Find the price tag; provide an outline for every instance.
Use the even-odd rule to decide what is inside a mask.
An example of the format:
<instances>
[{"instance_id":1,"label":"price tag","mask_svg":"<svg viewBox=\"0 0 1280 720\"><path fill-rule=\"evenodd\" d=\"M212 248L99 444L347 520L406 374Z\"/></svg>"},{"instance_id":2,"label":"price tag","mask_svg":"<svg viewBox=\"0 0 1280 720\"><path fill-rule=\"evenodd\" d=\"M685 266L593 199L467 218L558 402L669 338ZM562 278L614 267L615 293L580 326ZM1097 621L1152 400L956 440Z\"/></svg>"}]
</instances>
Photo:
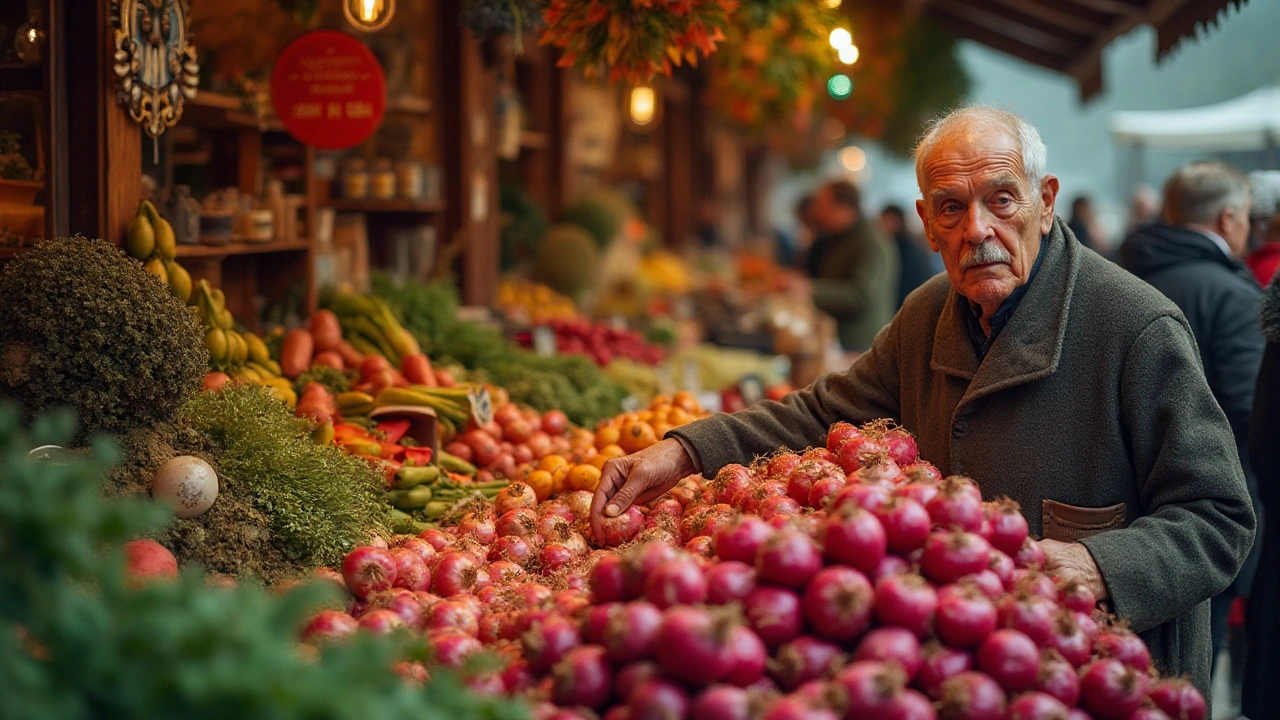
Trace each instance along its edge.
<instances>
[{"instance_id":1,"label":"price tag","mask_svg":"<svg viewBox=\"0 0 1280 720\"><path fill-rule=\"evenodd\" d=\"M759 376L754 374L750 374L742 378L739 383L739 390L746 405L751 406L763 400L765 396L765 392L763 384Z\"/></svg>"},{"instance_id":2,"label":"price tag","mask_svg":"<svg viewBox=\"0 0 1280 720\"><path fill-rule=\"evenodd\" d=\"M486 388L482 386L475 386L468 394L472 418L478 427L486 426L493 422L493 410L491 398Z\"/></svg>"},{"instance_id":3,"label":"price tag","mask_svg":"<svg viewBox=\"0 0 1280 720\"><path fill-rule=\"evenodd\" d=\"M533 328L533 348L536 354L542 357L551 357L555 355L557 351L556 337L553 330L548 326L543 325Z\"/></svg>"}]
</instances>

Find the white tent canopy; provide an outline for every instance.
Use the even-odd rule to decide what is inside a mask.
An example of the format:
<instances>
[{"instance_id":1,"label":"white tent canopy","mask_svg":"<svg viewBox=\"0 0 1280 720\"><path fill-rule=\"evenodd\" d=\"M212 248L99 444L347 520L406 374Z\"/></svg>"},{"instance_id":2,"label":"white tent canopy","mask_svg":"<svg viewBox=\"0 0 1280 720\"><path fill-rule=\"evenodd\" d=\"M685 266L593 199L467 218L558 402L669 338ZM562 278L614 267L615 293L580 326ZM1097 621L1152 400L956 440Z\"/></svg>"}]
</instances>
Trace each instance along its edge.
<instances>
[{"instance_id":1,"label":"white tent canopy","mask_svg":"<svg viewBox=\"0 0 1280 720\"><path fill-rule=\"evenodd\" d=\"M1121 111L1110 113L1110 130L1118 141L1151 147L1206 151L1256 151L1275 147L1280 140L1280 87L1265 87L1227 101L1195 108L1161 111Z\"/></svg>"}]
</instances>

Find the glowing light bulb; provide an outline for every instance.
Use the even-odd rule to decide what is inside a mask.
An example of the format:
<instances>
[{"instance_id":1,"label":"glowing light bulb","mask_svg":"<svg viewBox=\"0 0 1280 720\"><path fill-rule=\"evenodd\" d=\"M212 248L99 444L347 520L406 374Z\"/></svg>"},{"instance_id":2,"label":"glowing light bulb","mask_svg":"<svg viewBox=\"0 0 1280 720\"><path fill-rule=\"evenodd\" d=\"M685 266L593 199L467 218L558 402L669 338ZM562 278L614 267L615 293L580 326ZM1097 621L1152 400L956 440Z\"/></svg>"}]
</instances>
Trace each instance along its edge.
<instances>
[{"instance_id":1,"label":"glowing light bulb","mask_svg":"<svg viewBox=\"0 0 1280 720\"><path fill-rule=\"evenodd\" d=\"M865 153L859 146L850 146L842 149L838 154L837 158L839 162L847 171L856 173L864 169L867 162Z\"/></svg>"},{"instance_id":2,"label":"glowing light bulb","mask_svg":"<svg viewBox=\"0 0 1280 720\"><path fill-rule=\"evenodd\" d=\"M836 9L840 7L842 3L842 0L823 0L823 4L825 8L832 9Z\"/></svg>"},{"instance_id":3,"label":"glowing light bulb","mask_svg":"<svg viewBox=\"0 0 1280 720\"><path fill-rule=\"evenodd\" d=\"M348 23L357 29L366 32L373 32L386 26L393 17L395 10L395 0L343 0L343 10Z\"/></svg>"},{"instance_id":4,"label":"glowing light bulb","mask_svg":"<svg viewBox=\"0 0 1280 720\"><path fill-rule=\"evenodd\" d=\"M849 30L845 28L837 28L832 30L829 36L829 40L832 47L838 50L842 48L852 45L852 36Z\"/></svg>"},{"instance_id":5,"label":"glowing light bulb","mask_svg":"<svg viewBox=\"0 0 1280 720\"><path fill-rule=\"evenodd\" d=\"M838 50L838 56L841 63L848 65L852 65L856 63L860 56L860 51L856 45L851 44Z\"/></svg>"},{"instance_id":6,"label":"glowing light bulb","mask_svg":"<svg viewBox=\"0 0 1280 720\"><path fill-rule=\"evenodd\" d=\"M641 85L632 89L630 97L630 114L632 122L639 126L646 126L654 120L656 113L656 95L653 87Z\"/></svg>"}]
</instances>

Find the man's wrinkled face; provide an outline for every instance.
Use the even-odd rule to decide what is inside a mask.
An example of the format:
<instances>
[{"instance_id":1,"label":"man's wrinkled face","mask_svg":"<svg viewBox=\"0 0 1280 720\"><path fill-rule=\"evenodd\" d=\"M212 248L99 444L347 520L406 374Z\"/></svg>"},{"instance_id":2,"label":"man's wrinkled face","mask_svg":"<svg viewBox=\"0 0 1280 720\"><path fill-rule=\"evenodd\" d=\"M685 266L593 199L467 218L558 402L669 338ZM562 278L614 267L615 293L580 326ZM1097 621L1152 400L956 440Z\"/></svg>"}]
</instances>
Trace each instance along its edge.
<instances>
[{"instance_id":1,"label":"man's wrinkled face","mask_svg":"<svg viewBox=\"0 0 1280 720\"><path fill-rule=\"evenodd\" d=\"M1028 183L1017 141L1005 128L973 122L954 128L938 139L922 165L925 186L917 207L931 247L940 253L955 290L983 308L983 316L988 318L1005 298L1026 282L1039 252L1041 236L1051 230L1058 180L1047 175L1035 189Z\"/></svg>"}]
</instances>

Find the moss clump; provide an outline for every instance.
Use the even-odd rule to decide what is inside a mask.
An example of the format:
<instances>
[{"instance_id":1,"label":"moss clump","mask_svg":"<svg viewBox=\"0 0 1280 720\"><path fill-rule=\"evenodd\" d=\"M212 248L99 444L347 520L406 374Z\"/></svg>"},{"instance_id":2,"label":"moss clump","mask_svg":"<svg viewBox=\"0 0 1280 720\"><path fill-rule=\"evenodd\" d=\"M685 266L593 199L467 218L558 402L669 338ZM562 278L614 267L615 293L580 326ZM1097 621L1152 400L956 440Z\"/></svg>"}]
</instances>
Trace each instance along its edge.
<instances>
[{"instance_id":1,"label":"moss clump","mask_svg":"<svg viewBox=\"0 0 1280 720\"><path fill-rule=\"evenodd\" d=\"M590 233L577 225L564 223L551 227L538 246L534 260L534 277L558 292L578 300L583 291L595 281L598 261L598 251Z\"/></svg>"},{"instance_id":2,"label":"moss clump","mask_svg":"<svg viewBox=\"0 0 1280 720\"><path fill-rule=\"evenodd\" d=\"M211 512L213 523L255 523L256 513L264 514L269 521L270 543L285 560L305 566L333 565L357 545L368 540L374 533L384 533L387 507L382 498L383 478L368 464L333 447L318 446L311 440L306 423L296 418L262 386L245 386L196 395L182 410L181 418L217 444L220 481L229 497L248 499L244 506L231 505L218 511L224 497L221 493ZM212 535L207 525L203 537L195 529L178 527L172 541L177 546L221 544L223 549L210 548L203 561L223 553L237 558L262 549L265 538L242 533L239 539L229 540Z\"/></svg>"},{"instance_id":3,"label":"moss clump","mask_svg":"<svg viewBox=\"0 0 1280 720\"><path fill-rule=\"evenodd\" d=\"M180 406L199 390L209 364L202 331L194 316L159 279L109 243L77 236L38 244L9 263L0 282L0 392L19 401L28 421L55 406L73 406L81 420L80 439L98 430L115 433L170 420Z\"/></svg>"},{"instance_id":4,"label":"moss clump","mask_svg":"<svg viewBox=\"0 0 1280 720\"><path fill-rule=\"evenodd\" d=\"M617 190L606 188L597 188L582 194L563 211L563 221L577 225L588 231L600 248L607 248L619 234L628 220L638 215L636 208L625 194Z\"/></svg>"}]
</instances>

